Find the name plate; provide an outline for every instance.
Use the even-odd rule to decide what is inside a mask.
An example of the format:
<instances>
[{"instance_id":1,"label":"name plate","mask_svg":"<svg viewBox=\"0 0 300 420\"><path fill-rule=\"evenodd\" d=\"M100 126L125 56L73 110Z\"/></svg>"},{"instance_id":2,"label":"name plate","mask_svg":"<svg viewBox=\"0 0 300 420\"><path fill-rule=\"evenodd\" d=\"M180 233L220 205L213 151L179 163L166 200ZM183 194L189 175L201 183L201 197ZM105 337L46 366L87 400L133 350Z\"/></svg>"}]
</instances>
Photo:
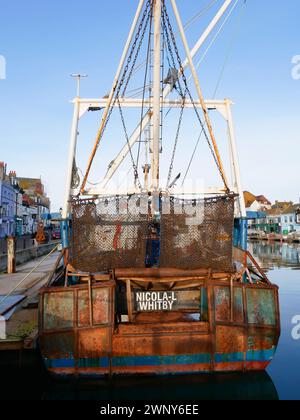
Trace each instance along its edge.
<instances>
[{"instance_id":1,"label":"name plate","mask_svg":"<svg viewBox=\"0 0 300 420\"><path fill-rule=\"evenodd\" d=\"M135 297L135 307L138 312L151 312L168 311L172 311L176 305L178 301L178 292L160 291L154 291L144 292L136 291L134 295Z\"/></svg>"}]
</instances>

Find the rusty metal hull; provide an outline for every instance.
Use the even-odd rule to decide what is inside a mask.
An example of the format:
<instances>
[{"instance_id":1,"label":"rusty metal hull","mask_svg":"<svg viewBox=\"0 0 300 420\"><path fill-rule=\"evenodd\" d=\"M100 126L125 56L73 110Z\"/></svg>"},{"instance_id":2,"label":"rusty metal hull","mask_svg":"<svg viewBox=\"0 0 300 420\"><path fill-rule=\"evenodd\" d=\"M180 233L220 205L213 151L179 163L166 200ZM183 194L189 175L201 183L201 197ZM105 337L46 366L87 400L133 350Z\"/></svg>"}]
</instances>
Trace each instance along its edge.
<instances>
[{"instance_id":1,"label":"rusty metal hull","mask_svg":"<svg viewBox=\"0 0 300 420\"><path fill-rule=\"evenodd\" d=\"M207 290L207 321L194 321L189 310L170 313L157 313L133 314L131 319L121 323L117 318L117 280L114 280L65 288L49 288L42 291L40 301L40 341L41 351L47 370L56 375L74 375L101 376L124 375L166 375L221 372L241 372L265 370L274 357L280 334L280 322L278 300L278 287L268 284L244 284L225 281L208 280L204 283Z\"/></svg>"}]
</instances>

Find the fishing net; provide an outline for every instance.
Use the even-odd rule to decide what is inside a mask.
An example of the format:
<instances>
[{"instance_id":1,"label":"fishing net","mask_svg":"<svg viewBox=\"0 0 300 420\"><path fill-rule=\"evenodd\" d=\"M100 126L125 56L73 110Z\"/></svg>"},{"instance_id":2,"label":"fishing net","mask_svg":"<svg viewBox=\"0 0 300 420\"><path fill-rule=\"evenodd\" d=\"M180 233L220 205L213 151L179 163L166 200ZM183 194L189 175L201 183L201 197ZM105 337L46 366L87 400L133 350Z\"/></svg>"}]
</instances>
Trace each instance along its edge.
<instances>
[{"instance_id":1,"label":"fishing net","mask_svg":"<svg viewBox=\"0 0 300 420\"><path fill-rule=\"evenodd\" d=\"M160 266L187 269L205 268L219 271L232 272L233 268L233 235L234 213L234 197L217 197L217 198L198 200L183 200L167 198L163 200L163 211L161 224Z\"/></svg>"},{"instance_id":2,"label":"fishing net","mask_svg":"<svg viewBox=\"0 0 300 420\"><path fill-rule=\"evenodd\" d=\"M70 262L75 269L82 272L95 273L120 268L144 268L152 249L151 244L158 244L158 251L159 267L165 267L187 269L210 268L216 271L232 272L233 268L233 234L234 212L234 197L221 197L199 200L183 200L167 197L162 197L162 203L160 227L156 240L151 232L149 220L149 196L135 196L131 198L106 198L94 200L77 200L72 203L72 232Z\"/></svg>"},{"instance_id":3,"label":"fishing net","mask_svg":"<svg viewBox=\"0 0 300 420\"><path fill-rule=\"evenodd\" d=\"M113 268L129 268L134 267L141 268L145 266L146 243L148 232L148 218L147 197L135 197L130 200L126 198L125 200L114 198L110 198L98 200L77 200L72 203L72 230L71 253L71 265L76 269L80 271L92 273L106 271Z\"/></svg>"}]
</instances>

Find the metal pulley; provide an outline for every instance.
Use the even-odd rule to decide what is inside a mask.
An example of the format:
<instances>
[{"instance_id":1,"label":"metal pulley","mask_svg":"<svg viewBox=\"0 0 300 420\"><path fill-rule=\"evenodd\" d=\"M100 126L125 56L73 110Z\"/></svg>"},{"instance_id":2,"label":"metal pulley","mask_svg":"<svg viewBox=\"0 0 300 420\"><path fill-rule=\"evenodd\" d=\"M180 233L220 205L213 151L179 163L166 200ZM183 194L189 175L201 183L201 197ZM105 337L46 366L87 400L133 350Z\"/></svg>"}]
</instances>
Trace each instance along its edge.
<instances>
[{"instance_id":1,"label":"metal pulley","mask_svg":"<svg viewBox=\"0 0 300 420\"><path fill-rule=\"evenodd\" d=\"M174 67L173 67L169 69L167 77L164 80L164 84L167 84L171 86L173 91L174 87L175 89L176 84L178 81L179 80L178 75L178 70Z\"/></svg>"}]
</instances>

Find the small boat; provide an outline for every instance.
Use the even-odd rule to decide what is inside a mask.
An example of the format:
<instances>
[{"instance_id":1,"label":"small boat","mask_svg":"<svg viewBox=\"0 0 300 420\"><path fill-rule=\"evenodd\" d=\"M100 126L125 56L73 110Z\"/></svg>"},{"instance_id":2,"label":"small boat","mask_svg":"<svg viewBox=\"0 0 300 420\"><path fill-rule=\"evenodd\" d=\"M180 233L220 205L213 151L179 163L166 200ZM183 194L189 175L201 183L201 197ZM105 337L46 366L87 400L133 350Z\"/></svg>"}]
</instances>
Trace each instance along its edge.
<instances>
[{"instance_id":1,"label":"small boat","mask_svg":"<svg viewBox=\"0 0 300 420\"><path fill-rule=\"evenodd\" d=\"M193 58L227 10L231 2L227 0L193 49L189 49L183 24L175 0L140 0L110 95L100 99L75 98L65 202L61 224L62 250L48 285L40 294L39 340L41 353L47 369L54 375L90 376L139 375L166 375L221 372L241 372L265 370L274 357L280 336L280 315L277 286L273 285L247 249L247 222L234 133L230 101L204 100ZM223 184L219 188L193 189L177 188L179 175L172 182L172 172L184 109L195 113L197 125L208 144ZM127 144L109 167L101 186L88 188L87 184L95 156L114 110L119 110ZM85 175L79 175L76 163L79 121L89 111L103 112L101 123ZM163 109L170 106L181 110L171 162L167 186L163 189L160 175L160 160L164 140L161 129ZM210 110L218 111L226 121L229 134L229 146L233 177L232 186L228 182L210 119ZM143 42L146 43L146 70L142 99L128 98L126 94L129 82L136 69ZM127 156L131 159L133 170L132 185L124 190L110 188L109 182ZM143 108L137 128L130 138L126 129L124 108ZM169 13L171 5L187 58L182 62ZM133 152L134 146L141 145L141 135L146 132L144 164L138 163ZM193 98L186 75L187 67L191 72L197 97ZM167 99L167 95L179 92L179 99ZM145 179L140 179L141 168Z\"/></svg>"}]
</instances>

